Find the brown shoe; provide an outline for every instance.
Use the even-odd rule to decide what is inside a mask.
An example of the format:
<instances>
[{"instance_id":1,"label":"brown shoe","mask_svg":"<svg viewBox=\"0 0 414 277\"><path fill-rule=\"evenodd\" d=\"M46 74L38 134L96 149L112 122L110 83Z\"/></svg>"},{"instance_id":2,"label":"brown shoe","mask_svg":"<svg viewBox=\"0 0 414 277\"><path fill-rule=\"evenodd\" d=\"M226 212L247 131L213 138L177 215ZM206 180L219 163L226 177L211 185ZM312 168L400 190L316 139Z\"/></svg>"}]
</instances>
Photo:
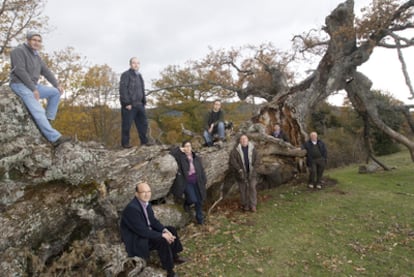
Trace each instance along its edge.
<instances>
[{"instance_id":1,"label":"brown shoe","mask_svg":"<svg viewBox=\"0 0 414 277\"><path fill-rule=\"evenodd\" d=\"M73 139L72 138L68 136L63 136L63 135L61 136L54 142L51 144L55 147L57 147L61 144L66 143L64 142L69 142Z\"/></svg>"},{"instance_id":2,"label":"brown shoe","mask_svg":"<svg viewBox=\"0 0 414 277\"><path fill-rule=\"evenodd\" d=\"M252 206L251 209L251 211L255 213L256 212L257 212L256 206Z\"/></svg>"},{"instance_id":3,"label":"brown shoe","mask_svg":"<svg viewBox=\"0 0 414 277\"><path fill-rule=\"evenodd\" d=\"M189 259L179 256L175 256L177 257L174 257L174 264L181 264L189 261Z\"/></svg>"}]
</instances>

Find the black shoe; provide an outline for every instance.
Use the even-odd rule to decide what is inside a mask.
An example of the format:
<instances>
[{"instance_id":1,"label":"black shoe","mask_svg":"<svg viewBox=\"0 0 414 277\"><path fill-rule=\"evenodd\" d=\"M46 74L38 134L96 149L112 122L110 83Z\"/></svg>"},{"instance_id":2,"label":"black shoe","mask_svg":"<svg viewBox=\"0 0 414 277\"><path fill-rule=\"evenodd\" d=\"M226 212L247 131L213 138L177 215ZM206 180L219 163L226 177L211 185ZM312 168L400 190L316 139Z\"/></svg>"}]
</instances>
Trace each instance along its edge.
<instances>
[{"instance_id":1,"label":"black shoe","mask_svg":"<svg viewBox=\"0 0 414 277\"><path fill-rule=\"evenodd\" d=\"M61 144L66 142L70 142L72 139L72 138L68 136L63 136L63 135L59 137L58 140L57 140L51 144L55 147L57 147Z\"/></svg>"},{"instance_id":2,"label":"black shoe","mask_svg":"<svg viewBox=\"0 0 414 277\"><path fill-rule=\"evenodd\" d=\"M143 145L145 146L151 146L155 145L155 144L151 142L148 142Z\"/></svg>"},{"instance_id":3,"label":"black shoe","mask_svg":"<svg viewBox=\"0 0 414 277\"><path fill-rule=\"evenodd\" d=\"M173 270L169 270L168 272L167 270L167 277L178 277L178 273L177 275Z\"/></svg>"},{"instance_id":4,"label":"black shoe","mask_svg":"<svg viewBox=\"0 0 414 277\"><path fill-rule=\"evenodd\" d=\"M191 205L185 204L182 206L184 207L184 211L188 213L191 213L190 206Z\"/></svg>"},{"instance_id":5,"label":"black shoe","mask_svg":"<svg viewBox=\"0 0 414 277\"><path fill-rule=\"evenodd\" d=\"M129 145L122 145L123 148L128 149L133 147L134 146L127 144Z\"/></svg>"}]
</instances>

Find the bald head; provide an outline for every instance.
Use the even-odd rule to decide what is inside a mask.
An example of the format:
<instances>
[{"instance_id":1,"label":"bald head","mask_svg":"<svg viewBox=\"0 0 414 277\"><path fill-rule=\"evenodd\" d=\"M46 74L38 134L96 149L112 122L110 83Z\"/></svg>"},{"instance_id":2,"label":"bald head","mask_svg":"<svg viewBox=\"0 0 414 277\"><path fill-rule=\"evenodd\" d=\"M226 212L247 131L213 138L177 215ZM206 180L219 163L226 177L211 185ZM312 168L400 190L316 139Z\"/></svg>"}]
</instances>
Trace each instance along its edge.
<instances>
[{"instance_id":1,"label":"bald head","mask_svg":"<svg viewBox=\"0 0 414 277\"><path fill-rule=\"evenodd\" d=\"M129 61L130 67L130 68L136 71L138 71L140 67L140 62L138 58L136 57L132 57L132 59L131 57Z\"/></svg>"},{"instance_id":2,"label":"bald head","mask_svg":"<svg viewBox=\"0 0 414 277\"><path fill-rule=\"evenodd\" d=\"M151 198L151 189L147 182L141 181L143 182L138 182L136 185L136 190L135 194L138 199L143 202L149 202L149 201Z\"/></svg>"}]
</instances>

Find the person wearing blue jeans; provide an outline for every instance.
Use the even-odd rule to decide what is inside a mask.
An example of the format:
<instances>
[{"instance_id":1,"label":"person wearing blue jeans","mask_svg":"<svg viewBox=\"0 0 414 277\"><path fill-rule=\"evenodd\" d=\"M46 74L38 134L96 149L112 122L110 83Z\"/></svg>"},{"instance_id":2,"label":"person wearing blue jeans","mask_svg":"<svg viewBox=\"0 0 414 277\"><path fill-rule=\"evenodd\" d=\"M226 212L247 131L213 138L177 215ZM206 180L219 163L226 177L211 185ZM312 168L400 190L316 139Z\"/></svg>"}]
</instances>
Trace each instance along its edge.
<instances>
[{"instance_id":1,"label":"person wearing blue jeans","mask_svg":"<svg viewBox=\"0 0 414 277\"><path fill-rule=\"evenodd\" d=\"M190 211L190 205L195 204L196 220L198 224L203 224L204 220L202 210L202 204L206 197L206 176L200 157L194 152L192 150L191 142L187 141L184 141L181 147L178 147L171 150L170 154L176 159L178 167L176 178L172 187L171 191L177 198L181 198L184 193L184 208L186 211Z\"/></svg>"},{"instance_id":2,"label":"person wearing blue jeans","mask_svg":"<svg viewBox=\"0 0 414 277\"><path fill-rule=\"evenodd\" d=\"M141 145L151 145L147 138L148 123L145 110L146 101L144 79L139 71L140 67L140 63L137 57L132 57L129 62L130 66L130 69L121 74L119 91L120 93L121 115L122 119L121 134L121 144L123 148L131 148L130 141L130 129L133 121L135 123L140 139Z\"/></svg>"},{"instance_id":3,"label":"person wearing blue jeans","mask_svg":"<svg viewBox=\"0 0 414 277\"><path fill-rule=\"evenodd\" d=\"M50 121L54 120L56 116L61 95L64 89L59 85L57 80L40 57L38 51L40 50L42 39L40 34L36 32L29 32L27 35L27 42L16 47L11 53L11 63L10 86L13 92L17 94L22 100L33 118L37 126L46 139L54 145L55 147L72 139L69 137L63 136L51 126ZM44 76L54 87L50 87L38 84L40 75ZM45 110L38 99L47 99L47 105Z\"/></svg>"},{"instance_id":4,"label":"person wearing blue jeans","mask_svg":"<svg viewBox=\"0 0 414 277\"><path fill-rule=\"evenodd\" d=\"M213 146L213 141L215 133L216 134L218 134L220 140L224 142L225 136L224 113L222 109L221 108L221 103L219 100L215 100L213 105L213 109L208 112L205 122L205 126L204 130L203 135L207 147Z\"/></svg>"}]
</instances>

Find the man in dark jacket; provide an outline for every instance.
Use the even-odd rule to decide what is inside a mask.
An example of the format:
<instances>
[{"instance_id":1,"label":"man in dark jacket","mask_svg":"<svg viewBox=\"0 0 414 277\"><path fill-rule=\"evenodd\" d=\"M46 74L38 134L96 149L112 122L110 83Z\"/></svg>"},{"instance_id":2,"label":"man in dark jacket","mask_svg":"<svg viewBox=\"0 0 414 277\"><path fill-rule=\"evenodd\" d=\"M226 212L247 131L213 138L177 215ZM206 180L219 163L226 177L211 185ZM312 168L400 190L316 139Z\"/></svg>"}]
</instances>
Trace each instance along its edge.
<instances>
[{"instance_id":1,"label":"man in dark jacket","mask_svg":"<svg viewBox=\"0 0 414 277\"><path fill-rule=\"evenodd\" d=\"M253 143L249 142L248 136L244 134L240 136L239 143L237 143L233 149L230 154L230 166L235 174L237 180L238 180L240 192L242 209L245 211L251 210L252 212L256 212L257 200L257 194L256 190L257 180L257 174L256 170L259 162L258 155Z\"/></svg>"},{"instance_id":2,"label":"man in dark jacket","mask_svg":"<svg viewBox=\"0 0 414 277\"><path fill-rule=\"evenodd\" d=\"M138 58L134 57L129 60L130 65L130 69L126 71L121 75L120 82L120 86L119 90L120 92L121 114L122 118L121 145L125 148L131 148L130 141L130 129L133 121L139 134L141 145L150 145L147 138L148 123L145 109L146 101L144 81L139 71L140 65Z\"/></svg>"},{"instance_id":3,"label":"man in dark jacket","mask_svg":"<svg viewBox=\"0 0 414 277\"><path fill-rule=\"evenodd\" d=\"M279 124L275 124L274 127L274 129L272 133L272 136L276 138L281 139L286 142L289 142L289 140L287 136L281 128Z\"/></svg>"},{"instance_id":4,"label":"man in dark jacket","mask_svg":"<svg viewBox=\"0 0 414 277\"><path fill-rule=\"evenodd\" d=\"M209 111L206 117L205 122L205 126L203 136L205 140L206 145L210 147L211 146L213 146L213 138L215 134L218 134L221 141L224 141L225 137L225 133L224 114L223 110L221 108L221 103L219 100L215 100L213 105L213 109Z\"/></svg>"},{"instance_id":5,"label":"man in dark jacket","mask_svg":"<svg viewBox=\"0 0 414 277\"><path fill-rule=\"evenodd\" d=\"M62 143L70 141L71 138L61 134L51 126L50 121L54 120L57 114L60 97L63 92L63 87L59 85L58 81L42 60L39 54L42 42L42 38L40 34L36 32L29 32L27 35L27 42L18 46L10 52L11 62L10 85L11 89L21 98L34 120L37 126L46 139L56 147ZM53 87L45 86L38 83L41 74L53 85ZM46 111L38 99L47 99Z\"/></svg>"},{"instance_id":6,"label":"man in dark jacket","mask_svg":"<svg viewBox=\"0 0 414 277\"><path fill-rule=\"evenodd\" d=\"M171 150L170 154L175 157L178 167L176 178L171 190L176 197L181 198L184 192L185 197L184 208L188 212L191 204L195 204L196 218L198 224L203 224L202 204L206 197L206 176L200 157L194 152L192 150L191 142L187 141L183 141L182 146Z\"/></svg>"},{"instance_id":7,"label":"man in dark jacket","mask_svg":"<svg viewBox=\"0 0 414 277\"><path fill-rule=\"evenodd\" d=\"M309 170L309 174L308 187L313 188L316 186L317 189L321 189L321 180L327 160L327 152L326 147L323 141L319 140L316 132L310 132L310 139L306 142L304 144L302 148L307 151L306 158L306 163Z\"/></svg>"},{"instance_id":8,"label":"man in dark jacket","mask_svg":"<svg viewBox=\"0 0 414 277\"><path fill-rule=\"evenodd\" d=\"M173 270L175 263L181 263L186 261L177 254L183 250L181 243L177 235L175 228L169 226L165 227L155 218L153 210L149 202L151 198L151 189L146 182L139 182L136 186L135 196L122 212L120 227L122 240L124 243L129 257L137 256L148 260L150 250L157 250L162 264L163 268L167 270L167 276L178 276Z\"/></svg>"}]
</instances>

